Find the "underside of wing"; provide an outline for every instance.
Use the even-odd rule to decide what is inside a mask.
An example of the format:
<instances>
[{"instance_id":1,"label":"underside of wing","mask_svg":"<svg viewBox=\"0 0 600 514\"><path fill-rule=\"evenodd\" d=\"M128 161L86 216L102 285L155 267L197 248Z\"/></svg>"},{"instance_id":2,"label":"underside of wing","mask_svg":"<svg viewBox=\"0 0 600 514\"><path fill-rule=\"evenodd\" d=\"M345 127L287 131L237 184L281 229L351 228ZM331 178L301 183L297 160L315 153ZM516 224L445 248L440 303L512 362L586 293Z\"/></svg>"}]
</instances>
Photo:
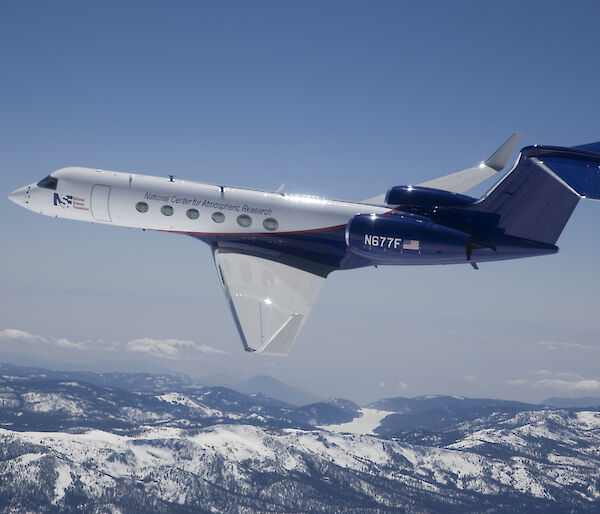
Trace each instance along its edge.
<instances>
[{"instance_id":1,"label":"underside of wing","mask_svg":"<svg viewBox=\"0 0 600 514\"><path fill-rule=\"evenodd\" d=\"M215 264L245 349L250 352L284 355L289 353L296 338L321 290L325 277L296 267L259 256L242 253L217 247L214 251Z\"/></svg>"}]
</instances>

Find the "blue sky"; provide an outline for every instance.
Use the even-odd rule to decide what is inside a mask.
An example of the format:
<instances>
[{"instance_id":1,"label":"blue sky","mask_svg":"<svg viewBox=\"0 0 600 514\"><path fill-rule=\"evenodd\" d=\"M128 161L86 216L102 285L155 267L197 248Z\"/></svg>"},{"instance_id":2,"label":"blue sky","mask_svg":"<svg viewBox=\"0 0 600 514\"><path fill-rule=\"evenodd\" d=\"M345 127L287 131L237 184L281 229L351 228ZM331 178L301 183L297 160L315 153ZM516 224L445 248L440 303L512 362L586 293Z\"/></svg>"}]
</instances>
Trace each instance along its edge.
<instances>
[{"instance_id":1,"label":"blue sky","mask_svg":"<svg viewBox=\"0 0 600 514\"><path fill-rule=\"evenodd\" d=\"M385 396L440 393L499 397L535 401L551 395L600 395L597 258L600 253L600 205L582 201L559 241L561 253L551 257L482 265L477 273L467 266L378 268L336 273L330 276L290 358L263 358L243 353L216 276L209 249L191 238L49 219L18 208L5 194L58 168L73 165L167 175L221 184L273 189L285 182L287 191L356 200L384 192L390 186L418 182L473 165L488 157L514 130L522 131L524 144L576 145L600 140L597 54L600 43L598 2L231 2L6 2L0 4L0 174L5 200L1 200L0 353L15 360L99 367L148 365L202 376L221 372L242 377L265 373L323 396L343 396L363 402ZM144 345L153 351L134 351Z\"/></svg>"}]
</instances>

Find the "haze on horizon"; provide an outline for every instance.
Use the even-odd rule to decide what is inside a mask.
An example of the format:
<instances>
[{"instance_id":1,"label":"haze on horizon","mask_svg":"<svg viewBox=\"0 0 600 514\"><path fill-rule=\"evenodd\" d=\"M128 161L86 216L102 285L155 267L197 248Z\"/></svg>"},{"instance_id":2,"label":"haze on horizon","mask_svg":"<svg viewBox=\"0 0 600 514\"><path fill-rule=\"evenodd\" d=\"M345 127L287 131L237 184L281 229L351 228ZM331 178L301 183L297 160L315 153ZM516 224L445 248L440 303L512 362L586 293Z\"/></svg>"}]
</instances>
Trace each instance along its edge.
<instances>
[{"instance_id":1,"label":"haze on horizon","mask_svg":"<svg viewBox=\"0 0 600 514\"><path fill-rule=\"evenodd\" d=\"M385 192L390 186L415 183L471 166L487 158L515 129L524 133L522 144L576 145L600 140L597 53L600 41L596 25L600 7L593 1L489 4L466 2L195 2L108 2L95 5L63 0L58 2L4 2L0 7L0 56L3 72L0 84L0 169L3 195L0 199L0 361L99 369L149 369L182 372L198 377L221 374L244 378L264 373L322 397L343 397L363 403L384 397L442 394L538 401L550 396L600 396L598 307L600 238L600 204L581 201L558 242L562 252L555 256L471 266L390 267L331 274L289 358L244 354L207 247L191 238L51 219L17 208L5 195L64 166L77 165L177 177L213 183L273 190L285 182L286 191L357 200Z\"/></svg>"}]
</instances>

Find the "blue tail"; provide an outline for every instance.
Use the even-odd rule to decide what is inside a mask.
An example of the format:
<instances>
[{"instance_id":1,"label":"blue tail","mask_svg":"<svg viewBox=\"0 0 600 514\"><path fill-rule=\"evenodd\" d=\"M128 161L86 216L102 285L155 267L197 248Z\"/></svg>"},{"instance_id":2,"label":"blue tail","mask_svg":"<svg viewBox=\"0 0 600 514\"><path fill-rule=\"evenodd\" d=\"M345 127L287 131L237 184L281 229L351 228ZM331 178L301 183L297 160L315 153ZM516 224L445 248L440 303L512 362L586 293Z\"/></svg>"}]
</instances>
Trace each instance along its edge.
<instances>
[{"instance_id":1,"label":"blue tail","mask_svg":"<svg viewBox=\"0 0 600 514\"><path fill-rule=\"evenodd\" d=\"M581 197L600 200L600 142L579 147L569 148L542 146L531 146L523 148L516 166L493 188L473 206L473 210L496 215L498 219L498 226L505 234L542 243L554 245Z\"/></svg>"}]
</instances>

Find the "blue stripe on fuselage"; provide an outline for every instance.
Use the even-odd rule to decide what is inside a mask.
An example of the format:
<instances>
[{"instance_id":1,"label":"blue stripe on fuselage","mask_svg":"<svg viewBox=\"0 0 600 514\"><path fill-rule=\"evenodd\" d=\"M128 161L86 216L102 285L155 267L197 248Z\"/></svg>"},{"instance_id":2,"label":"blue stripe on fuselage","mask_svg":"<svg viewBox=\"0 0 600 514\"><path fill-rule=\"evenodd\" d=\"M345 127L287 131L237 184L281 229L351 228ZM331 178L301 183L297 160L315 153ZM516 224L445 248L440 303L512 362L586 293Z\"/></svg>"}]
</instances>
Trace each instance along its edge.
<instances>
[{"instance_id":1,"label":"blue stripe on fuselage","mask_svg":"<svg viewBox=\"0 0 600 514\"><path fill-rule=\"evenodd\" d=\"M237 246L241 249L250 248L265 251L265 256L283 254L299 259L317 263L331 270L338 269L347 269L370 265L367 260L348 254L345 238L345 226L325 230L307 231L295 233L276 233L270 234L266 233L252 234L209 234L187 233L191 236L212 246L233 248Z\"/></svg>"},{"instance_id":2,"label":"blue stripe on fuselage","mask_svg":"<svg viewBox=\"0 0 600 514\"><path fill-rule=\"evenodd\" d=\"M441 259L439 255L418 252L413 255L397 255L391 254L389 262L374 260L351 251L346 244L345 235L346 226L339 226L326 229L317 229L313 231L290 232L284 233L214 234L182 232L223 251L230 251L263 257L287 264L326 277L332 270L351 269L376 265L419 265L456 263L458 261ZM506 236L486 217L486 213L463 212L456 209L423 209L420 214L428 214L433 221L448 227L462 228L475 236L476 247L472 255L472 262L485 262L556 253L557 247L517 238ZM403 212L391 211L387 215L394 216ZM465 263L471 262L465 249ZM414 210L405 207L405 211Z\"/></svg>"}]
</instances>

